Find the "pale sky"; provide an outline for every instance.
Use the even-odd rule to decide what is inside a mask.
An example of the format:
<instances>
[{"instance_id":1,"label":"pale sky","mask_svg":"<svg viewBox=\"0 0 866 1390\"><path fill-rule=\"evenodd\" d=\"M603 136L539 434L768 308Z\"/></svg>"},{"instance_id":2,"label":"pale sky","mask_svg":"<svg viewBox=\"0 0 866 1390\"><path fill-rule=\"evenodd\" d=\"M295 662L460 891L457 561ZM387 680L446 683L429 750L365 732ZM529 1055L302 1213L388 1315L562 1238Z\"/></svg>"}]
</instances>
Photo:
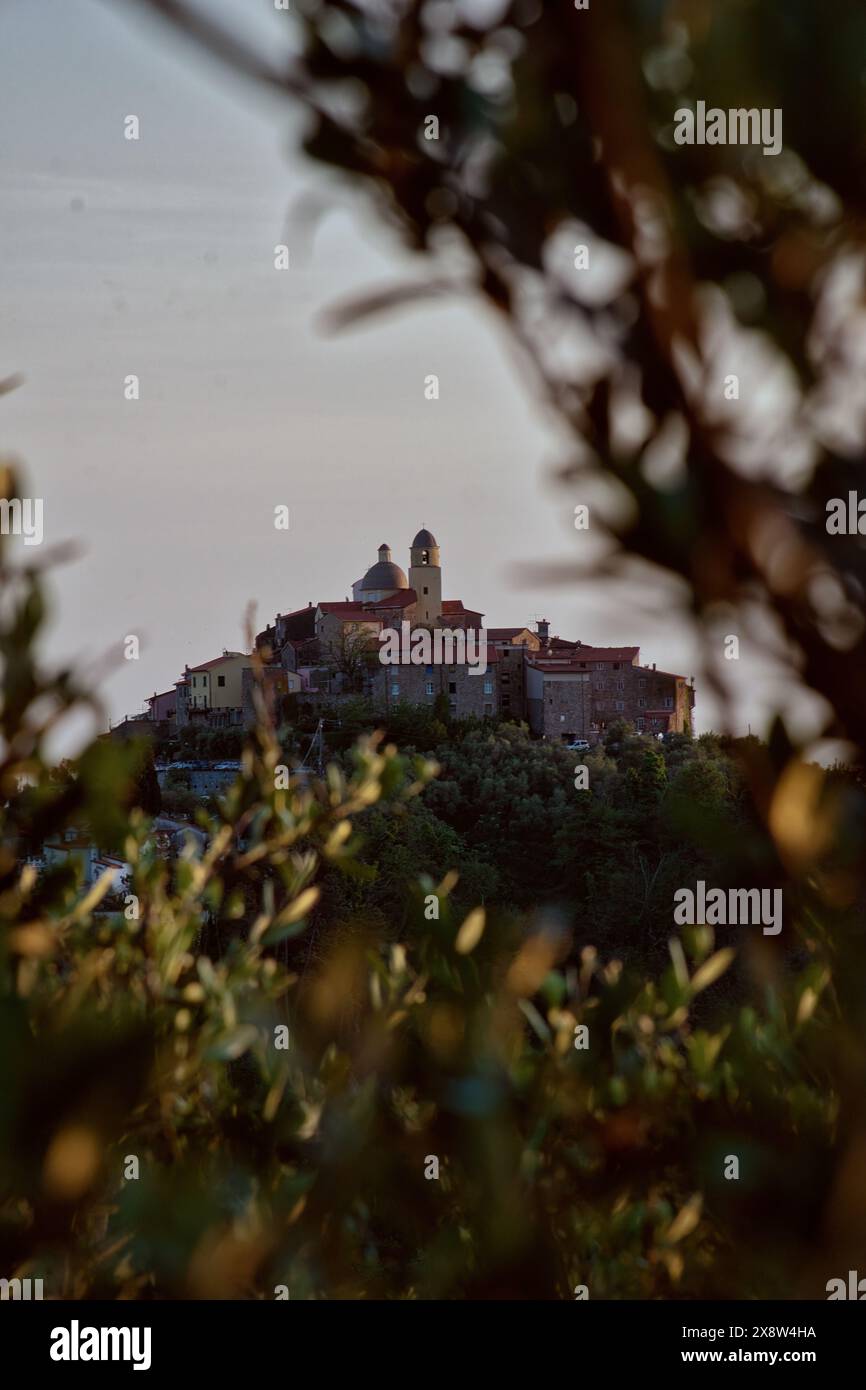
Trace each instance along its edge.
<instances>
[{"instance_id":1,"label":"pale sky","mask_svg":"<svg viewBox=\"0 0 866 1390\"><path fill-rule=\"evenodd\" d=\"M112 649L118 661L102 692L113 719L139 711L148 693L169 688L185 666L242 646L244 608L255 600L259 626L309 600L343 599L386 541L405 570L410 540L422 523L435 533L442 552L444 594L483 612L488 626L528 624L546 613L554 633L597 644L640 644L642 661L690 676L697 666L688 636L678 631L661 599L649 615L613 606L585 587L541 586L520 577L522 567L575 554L574 505L586 499L552 480L559 448L492 316L479 302L422 303L332 338L321 334L316 315L348 295L424 273L358 199L297 152L303 115L235 80L155 22L100 0L6 0L0 10L0 310L3 320L0 377L21 372L26 384L0 403L2 449L23 461L30 494L44 498L45 545L74 539L83 553L53 577L55 609L46 655L52 661L88 661ZM298 197L315 194L332 200L304 258L286 219ZM736 727L762 731L765 705L755 692L758 659L745 652L737 671L742 697ZM263 32L282 23L265 0L220 0L210 6ZM697 729L714 726L716 711L698 684ZM274 245L287 240L293 252L290 271L274 271ZM281 502L291 508L290 532L274 530L272 509ZM140 661L120 659L125 635L141 637ZM139 376L141 400L124 400L124 377ZM440 400L424 400L426 374L440 376ZM140 118L140 140L123 139L127 114Z\"/></svg>"}]
</instances>

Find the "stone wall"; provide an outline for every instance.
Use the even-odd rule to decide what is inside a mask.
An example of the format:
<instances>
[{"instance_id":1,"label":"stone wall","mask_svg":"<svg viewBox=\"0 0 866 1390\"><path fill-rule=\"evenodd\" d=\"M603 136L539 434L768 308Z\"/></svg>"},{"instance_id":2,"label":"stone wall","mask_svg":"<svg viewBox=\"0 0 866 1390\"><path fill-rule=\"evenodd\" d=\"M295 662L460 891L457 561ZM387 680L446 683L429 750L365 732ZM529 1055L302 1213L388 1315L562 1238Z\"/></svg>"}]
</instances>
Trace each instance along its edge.
<instances>
[{"instance_id":1,"label":"stone wall","mask_svg":"<svg viewBox=\"0 0 866 1390\"><path fill-rule=\"evenodd\" d=\"M440 692L447 697L452 715L461 719L473 715L481 718L498 714L498 695L495 665L489 665L485 674L471 674L473 668L464 664L448 665L418 665L400 664L381 665L371 676L371 699L385 710L401 702L432 706Z\"/></svg>"}]
</instances>

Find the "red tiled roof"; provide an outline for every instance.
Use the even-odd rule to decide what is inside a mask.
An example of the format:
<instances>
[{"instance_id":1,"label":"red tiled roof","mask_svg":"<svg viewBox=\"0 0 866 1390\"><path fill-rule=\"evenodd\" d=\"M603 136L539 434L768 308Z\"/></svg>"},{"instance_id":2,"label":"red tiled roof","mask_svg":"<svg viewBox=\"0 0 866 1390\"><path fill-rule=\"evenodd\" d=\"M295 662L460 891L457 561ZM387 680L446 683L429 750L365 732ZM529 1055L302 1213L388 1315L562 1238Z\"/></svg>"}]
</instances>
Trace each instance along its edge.
<instances>
[{"instance_id":1,"label":"red tiled roof","mask_svg":"<svg viewBox=\"0 0 866 1390\"><path fill-rule=\"evenodd\" d=\"M540 655L534 659L534 665L544 661L560 667L575 666L581 662L598 661L624 661L632 664L633 660L639 653L639 647L613 647L605 648L597 647L581 646L569 650L568 656L556 657Z\"/></svg>"},{"instance_id":2,"label":"red tiled roof","mask_svg":"<svg viewBox=\"0 0 866 1390\"><path fill-rule=\"evenodd\" d=\"M648 676L662 676L686 681L687 677L677 674L655 669L650 667L638 666L637 669Z\"/></svg>"},{"instance_id":3,"label":"red tiled roof","mask_svg":"<svg viewBox=\"0 0 866 1390\"><path fill-rule=\"evenodd\" d=\"M315 613L315 605L308 604L299 609L277 615L279 619L286 620L304 615Z\"/></svg>"},{"instance_id":4,"label":"red tiled roof","mask_svg":"<svg viewBox=\"0 0 866 1390\"><path fill-rule=\"evenodd\" d=\"M457 614L468 613L474 616L483 616L480 610L474 610L465 608L461 600L442 600L442 614L450 613Z\"/></svg>"},{"instance_id":5,"label":"red tiled roof","mask_svg":"<svg viewBox=\"0 0 866 1390\"><path fill-rule=\"evenodd\" d=\"M500 628L489 628L485 629L487 638L492 641L508 641L512 639L520 633L529 630L522 627L504 627Z\"/></svg>"},{"instance_id":6,"label":"red tiled roof","mask_svg":"<svg viewBox=\"0 0 866 1390\"><path fill-rule=\"evenodd\" d=\"M417 596L414 589L404 589L380 600L370 602L368 606L371 610L375 609L396 607L402 608L416 602Z\"/></svg>"},{"instance_id":7,"label":"red tiled roof","mask_svg":"<svg viewBox=\"0 0 866 1390\"><path fill-rule=\"evenodd\" d=\"M189 668L190 671L199 672L210 669L219 665L228 660L240 657L245 657L244 653L231 651L224 653L219 657Z\"/></svg>"},{"instance_id":8,"label":"red tiled roof","mask_svg":"<svg viewBox=\"0 0 866 1390\"><path fill-rule=\"evenodd\" d=\"M320 610L324 613L350 620L363 621L371 624L379 621L373 612L355 603L341 601L339 602L325 602L318 605Z\"/></svg>"}]
</instances>

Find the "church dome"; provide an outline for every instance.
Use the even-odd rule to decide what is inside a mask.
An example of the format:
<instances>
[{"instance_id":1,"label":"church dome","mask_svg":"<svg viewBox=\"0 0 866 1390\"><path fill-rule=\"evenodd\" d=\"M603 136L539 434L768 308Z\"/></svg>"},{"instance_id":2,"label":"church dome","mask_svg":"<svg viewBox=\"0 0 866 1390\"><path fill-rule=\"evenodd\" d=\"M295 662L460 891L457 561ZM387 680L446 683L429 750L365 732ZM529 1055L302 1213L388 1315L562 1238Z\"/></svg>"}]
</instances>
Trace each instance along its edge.
<instances>
[{"instance_id":1,"label":"church dome","mask_svg":"<svg viewBox=\"0 0 866 1390\"><path fill-rule=\"evenodd\" d=\"M438 544L433 535L426 528L422 528L417 534L412 542L412 548L427 548L438 547Z\"/></svg>"},{"instance_id":2,"label":"church dome","mask_svg":"<svg viewBox=\"0 0 866 1390\"><path fill-rule=\"evenodd\" d=\"M357 587L359 595L368 592L381 596L399 589L409 588L407 577L403 571L391 558L391 551L387 543L383 543L378 550L378 561L366 573Z\"/></svg>"},{"instance_id":3,"label":"church dome","mask_svg":"<svg viewBox=\"0 0 866 1390\"><path fill-rule=\"evenodd\" d=\"M389 560L382 560L373 565L366 573L361 582L360 588L362 592L370 591L406 589L409 587L407 577L403 570L395 563Z\"/></svg>"}]
</instances>

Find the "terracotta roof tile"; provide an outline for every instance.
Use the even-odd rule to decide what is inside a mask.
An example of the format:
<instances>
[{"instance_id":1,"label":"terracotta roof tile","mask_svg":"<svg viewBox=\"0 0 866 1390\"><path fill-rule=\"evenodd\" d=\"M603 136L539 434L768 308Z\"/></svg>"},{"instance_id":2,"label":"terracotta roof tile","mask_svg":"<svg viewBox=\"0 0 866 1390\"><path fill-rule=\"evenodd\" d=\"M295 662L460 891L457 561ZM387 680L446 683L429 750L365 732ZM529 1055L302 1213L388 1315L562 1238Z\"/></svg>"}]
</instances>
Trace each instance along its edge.
<instances>
[{"instance_id":1,"label":"terracotta roof tile","mask_svg":"<svg viewBox=\"0 0 866 1390\"><path fill-rule=\"evenodd\" d=\"M342 601L338 602L324 602L319 604L319 608L323 613L351 620L363 621L373 623L379 621L376 617L375 613L356 603Z\"/></svg>"},{"instance_id":2,"label":"terracotta roof tile","mask_svg":"<svg viewBox=\"0 0 866 1390\"><path fill-rule=\"evenodd\" d=\"M190 671L199 672L210 669L222 664L227 661L241 657L245 657L245 654L240 652L226 652L219 657L203 663L190 667Z\"/></svg>"},{"instance_id":3,"label":"terracotta roof tile","mask_svg":"<svg viewBox=\"0 0 866 1390\"><path fill-rule=\"evenodd\" d=\"M370 602L368 606L372 610L395 607L403 608L417 601L417 596L414 589L404 589L380 600Z\"/></svg>"}]
</instances>

